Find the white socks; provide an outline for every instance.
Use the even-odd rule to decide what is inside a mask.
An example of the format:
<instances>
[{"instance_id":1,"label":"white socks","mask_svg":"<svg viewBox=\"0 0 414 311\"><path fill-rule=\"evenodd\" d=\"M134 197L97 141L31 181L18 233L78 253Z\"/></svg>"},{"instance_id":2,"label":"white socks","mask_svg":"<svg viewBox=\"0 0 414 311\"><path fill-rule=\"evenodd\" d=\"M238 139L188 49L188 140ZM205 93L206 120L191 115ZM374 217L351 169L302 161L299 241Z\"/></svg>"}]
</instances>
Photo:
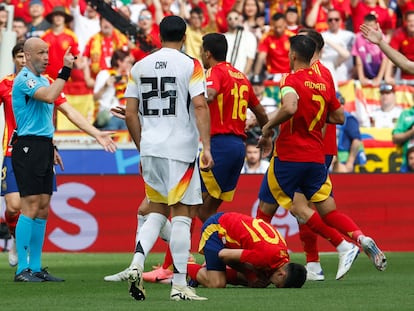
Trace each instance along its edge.
<instances>
[{"instance_id":1,"label":"white socks","mask_svg":"<svg viewBox=\"0 0 414 311\"><path fill-rule=\"evenodd\" d=\"M173 259L175 269L179 272L174 274L173 279L173 283L176 285L185 286L187 285L186 281L187 263L190 251L191 243L190 227L192 220L190 217L180 216L176 216L172 218L171 224L172 228L171 231L170 248Z\"/></svg>"},{"instance_id":2,"label":"white socks","mask_svg":"<svg viewBox=\"0 0 414 311\"><path fill-rule=\"evenodd\" d=\"M138 234L137 243L138 251L135 252L133 259L132 264L138 264L144 268L145 258L152 248L156 241L160 232L162 227L164 226L167 219L164 215L157 213L151 213L146 216L144 223L139 230Z\"/></svg>"}]
</instances>

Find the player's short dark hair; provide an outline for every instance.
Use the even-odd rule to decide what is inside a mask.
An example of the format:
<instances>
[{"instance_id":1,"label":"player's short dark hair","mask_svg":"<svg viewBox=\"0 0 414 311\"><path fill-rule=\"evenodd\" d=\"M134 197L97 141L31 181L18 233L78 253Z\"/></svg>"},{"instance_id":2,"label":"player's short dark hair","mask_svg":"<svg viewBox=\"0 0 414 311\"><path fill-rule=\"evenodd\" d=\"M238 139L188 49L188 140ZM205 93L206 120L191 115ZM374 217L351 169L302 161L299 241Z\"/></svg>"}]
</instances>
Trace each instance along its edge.
<instances>
[{"instance_id":1,"label":"player's short dark hair","mask_svg":"<svg viewBox=\"0 0 414 311\"><path fill-rule=\"evenodd\" d=\"M204 36L203 37L203 42L202 44L204 51L208 51L212 54L213 58L217 61L225 61L228 48L228 44L226 39L224 35L219 33L210 33Z\"/></svg>"},{"instance_id":2,"label":"player's short dark hair","mask_svg":"<svg viewBox=\"0 0 414 311\"><path fill-rule=\"evenodd\" d=\"M298 59L305 62L310 62L314 54L316 47L316 43L309 36L299 35L295 35L297 36L290 37L290 49L295 52L296 52Z\"/></svg>"},{"instance_id":3,"label":"player's short dark hair","mask_svg":"<svg viewBox=\"0 0 414 311\"><path fill-rule=\"evenodd\" d=\"M19 43L18 41L14 47L13 46L12 53L12 57L15 58L18 53L24 52L24 41L19 41Z\"/></svg>"},{"instance_id":4,"label":"player's short dark hair","mask_svg":"<svg viewBox=\"0 0 414 311\"><path fill-rule=\"evenodd\" d=\"M321 51L323 49L324 45L324 40L322 36L319 32L314 29L310 28L301 28L298 32L298 34L305 34L311 38L316 44L316 49L317 51Z\"/></svg>"},{"instance_id":5,"label":"player's short dark hair","mask_svg":"<svg viewBox=\"0 0 414 311\"><path fill-rule=\"evenodd\" d=\"M286 268L287 276L283 288L301 288L305 282L307 273L306 269L303 265L294 263L289 263Z\"/></svg>"},{"instance_id":6,"label":"player's short dark hair","mask_svg":"<svg viewBox=\"0 0 414 311\"><path fill-rule=\"evenodd\" d=\"M167 16L163 18L159 26L160 30L160 32L161 40L165 42L180 42L183 38L186 32L186 24L184 20L180 17L175 15L170 15L172 16Z\"/></svg>"}]
</instances>

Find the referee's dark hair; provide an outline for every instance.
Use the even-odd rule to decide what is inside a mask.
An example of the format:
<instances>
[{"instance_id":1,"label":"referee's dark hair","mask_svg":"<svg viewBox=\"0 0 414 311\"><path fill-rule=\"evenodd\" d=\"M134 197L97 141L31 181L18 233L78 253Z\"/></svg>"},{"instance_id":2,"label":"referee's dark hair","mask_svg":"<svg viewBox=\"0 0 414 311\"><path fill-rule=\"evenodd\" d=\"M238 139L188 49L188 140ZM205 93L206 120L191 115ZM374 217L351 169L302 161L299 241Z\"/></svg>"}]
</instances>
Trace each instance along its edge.
<instances>
[{"instance_id":1,"label":"referee's dark hair","mask_svg":"<svg viewBox=\"0 0 414 311\"><path fill-rule=\"evenodd\" d=\"M164 17L161 22L159 27L160 29L160 36L162 41L167 42L180 42L184 38L186 31L186 24L184 20L180 17L175 15L171 15L171 16Z\"/></svg>"},{"instance_id":2,"label":"referee's dark hair","mask_svg":"<svg viewBox=\"0 0 414 311\"><path fill-rule=\"evenodd\" d=\"M228 47L227 41L224 35L219 33L210 33L203 36L203 41L202 46L204 50L205 51L209 51L215 60L220 62L221 61L225 61L227 53Z\"/></svg>"}]
</instances>

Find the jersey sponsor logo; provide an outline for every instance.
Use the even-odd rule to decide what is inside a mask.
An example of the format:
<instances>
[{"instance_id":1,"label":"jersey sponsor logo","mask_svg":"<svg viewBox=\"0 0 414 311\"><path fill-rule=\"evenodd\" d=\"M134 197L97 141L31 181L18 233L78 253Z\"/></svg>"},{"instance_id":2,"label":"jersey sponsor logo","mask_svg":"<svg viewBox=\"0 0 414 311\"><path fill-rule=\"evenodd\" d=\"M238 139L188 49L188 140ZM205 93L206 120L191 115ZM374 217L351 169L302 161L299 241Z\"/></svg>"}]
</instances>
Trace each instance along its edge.
<instances>
[{"instance_id":1,"label":"jersey sponsor logo","mask_svg":"<svg viewBox=\"0 0 414 311\"><path fill-rule=\"evenodd\" d=\"M155 64L155 69L166 69L167 65L167 62L165 61L157 61Z\"/></svg>"},{"instance_id":2,"label":"jersey sponsor logo","mask_svg":"<svg viewBox=\"0 0 414 311\"><path fill-rule=\"evenodd\" d=\"M36 81L34 79L30 79L26 81L26 84L28 88L33 89L36 85Z\"/></svg>"}]
</instances>

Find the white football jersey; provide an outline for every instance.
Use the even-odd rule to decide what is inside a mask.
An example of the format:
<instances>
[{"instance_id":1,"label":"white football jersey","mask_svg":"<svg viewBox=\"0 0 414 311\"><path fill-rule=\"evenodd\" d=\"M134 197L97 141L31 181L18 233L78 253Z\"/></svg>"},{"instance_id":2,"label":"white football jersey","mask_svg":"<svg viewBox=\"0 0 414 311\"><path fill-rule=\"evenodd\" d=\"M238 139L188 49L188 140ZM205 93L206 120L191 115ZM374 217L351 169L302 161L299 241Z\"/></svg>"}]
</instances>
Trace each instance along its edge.
<instances>
[{"instance_id":1,"label":"white football jersey","mask_svg":"<svg viewBox=\"0 0 414 311\"><path fill-rule=\"evenodd\" d=\"M142 128L140 150L142 156L152 156L173 159L186 162L193 162L197 156L199 136L194 113L194 108L191 102L192 98L203 93L204 97L206 93L205 77L203 69L199 61L175 49L167 48L162 48L136 63L131 70L128 86L124 97L135 98L139 99L139 116Z\"/></svg>"}]
</instances>

